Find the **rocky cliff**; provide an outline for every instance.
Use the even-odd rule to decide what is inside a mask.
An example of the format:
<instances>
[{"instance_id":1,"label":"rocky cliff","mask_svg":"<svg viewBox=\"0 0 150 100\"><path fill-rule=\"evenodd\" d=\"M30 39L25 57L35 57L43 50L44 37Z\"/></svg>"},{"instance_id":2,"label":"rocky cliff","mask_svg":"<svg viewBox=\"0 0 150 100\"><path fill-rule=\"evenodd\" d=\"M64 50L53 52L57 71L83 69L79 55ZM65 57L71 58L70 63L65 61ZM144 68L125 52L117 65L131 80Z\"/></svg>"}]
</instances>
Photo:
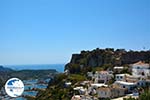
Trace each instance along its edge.
<instances>
[{"instance_id":1,"label":"rocky cliff","mask_svg":"<svg viewBox=\"0 0 150 100\"><path fill-rule=\"evenodd\" d=\"M73 54L71 60L67 65L66 63L65 69L67 69L71 72L80 71L78 70L82 68L80 67L99 67L107 65L111 66L120 65L129 64L134 63L141 60L141 61L150 62L150 51L127 51L123 49L117 49L115 50L112 48L101 49L97 48L97 49L90 51L81 51L81 53L79 54Z\"/></svg>"}]
</instances>

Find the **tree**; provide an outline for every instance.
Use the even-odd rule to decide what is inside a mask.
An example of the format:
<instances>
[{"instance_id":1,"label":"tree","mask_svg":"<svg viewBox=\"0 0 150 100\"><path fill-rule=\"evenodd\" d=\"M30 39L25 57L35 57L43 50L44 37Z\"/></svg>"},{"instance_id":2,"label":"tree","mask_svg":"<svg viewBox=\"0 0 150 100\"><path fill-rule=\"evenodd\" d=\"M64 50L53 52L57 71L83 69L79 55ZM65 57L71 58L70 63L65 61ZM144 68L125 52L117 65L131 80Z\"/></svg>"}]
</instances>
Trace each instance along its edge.
<instances>
[{"instance_id":1,"label":"tree","mask_svg":"<svg viewBox=\"0 0 150 100\"><path fill-rule=\"evenodd\" d=\"M150 91L145 91L145 92L141 94L139 98L141 99L139 100L150 100Z\"/></svg>"}]
</instances>

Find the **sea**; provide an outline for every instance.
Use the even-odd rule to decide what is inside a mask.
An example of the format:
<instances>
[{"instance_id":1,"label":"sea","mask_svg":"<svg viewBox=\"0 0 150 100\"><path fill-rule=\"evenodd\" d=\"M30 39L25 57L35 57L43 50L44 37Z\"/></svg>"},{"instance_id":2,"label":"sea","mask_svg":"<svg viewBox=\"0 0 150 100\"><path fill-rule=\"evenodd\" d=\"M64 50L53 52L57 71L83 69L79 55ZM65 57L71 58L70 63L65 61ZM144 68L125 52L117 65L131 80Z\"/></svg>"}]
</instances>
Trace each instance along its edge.
<instances>
[{"instance_id":1,"label":"sea","mask_svg":"<svg viewBox=\"0 0 150 100\"><path fill-rule=\"evenodd\" d=\"M10 68L14 70L38 70L45 69L43 70L48 69L54 69L59 72L64 72L64 68L65 64L30 64L26 65L4 65L4 67Z\"/></svg>"},{"instance_id":2,"label":"sea","mask_svg":"<svg viewBox=\"0 0 150 100\"><path fill-rule=\"evenodd\" d=\"M14 70L40 70L45 69L43 70L50 69L55 69L57 72L62 73L64 72L64 68L65 64L31 64L33 65L29 64L31 65L2 65L5 67L10 68ZM48 81L49 83L50 79L45 79L42 81L46 82L44 84L40 83L39 85L38 80L39 79L32 79L30 80L22 80L25 86L25 90L22 95L29 96L36 96L38 92L39 91L29 90L31 91L27 90L30 88L31 89L35 88L38 89L46 89L48 85ZM7 95L4 89L4 86L0 91L0 100L27 100L27 99L23 97L23 96L12 99ZM4 95L1 95L2 94Z\"/></svg>"}]
</instances>

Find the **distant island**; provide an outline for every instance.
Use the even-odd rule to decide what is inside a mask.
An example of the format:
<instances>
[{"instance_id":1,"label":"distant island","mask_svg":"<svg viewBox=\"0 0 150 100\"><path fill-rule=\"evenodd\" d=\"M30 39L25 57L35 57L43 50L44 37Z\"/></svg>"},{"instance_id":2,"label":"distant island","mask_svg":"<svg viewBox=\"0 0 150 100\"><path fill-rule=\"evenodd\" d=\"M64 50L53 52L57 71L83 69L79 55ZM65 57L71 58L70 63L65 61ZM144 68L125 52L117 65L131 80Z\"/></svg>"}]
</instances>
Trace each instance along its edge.
<instances>
[{"instance_id":1,"label":"distant island","mask_svg":"<svg viewBox=\"0 0 150 100\"><path fill-rule=\"evenodd\" d=\"M3 85L4 87L5 82L10 78L12 78L16 77L22 80L38 79L41 79L52 78L57 74L59 73L54 69L45 69L41 70L43 69L39 70L12 70L14 69L3 67L1 64L0 69L0 90Z\"/></svg>"},{"instance_id":2,"label":"distant island","mask_svg":"<svg viewBox=\"0 0 150 100\"><path fill-rule=\"evenodd\" d=\"M56 75L54 79L49 82L48 88L44 91L39 91L38 96L37 94L36 100L70 100L85 99L96 100L100 99L107 100L118 97L122 97L123 95L124 100L136 100L134 97L140 98L140 100L148 100L144 98L150 98L150 94L149 90L150 84L150 51L132 51L134 50L127 51L124 49L118 49L114 50L113 48L100 49L98 48L91 51L83 51L82 50L80 54L73 54L71 59L69 63L65 65L65 72L60 74ZM132 93L132 97L127 96L130 93ZM111 94L109 95L105 95L106 93ZM132 86L129 89L128 86ZM104 94L100 93L105 92ZM141 68L140 70L137 68ZM143 96L146 95L148 96Z\"/></svg>"}]
</instances>

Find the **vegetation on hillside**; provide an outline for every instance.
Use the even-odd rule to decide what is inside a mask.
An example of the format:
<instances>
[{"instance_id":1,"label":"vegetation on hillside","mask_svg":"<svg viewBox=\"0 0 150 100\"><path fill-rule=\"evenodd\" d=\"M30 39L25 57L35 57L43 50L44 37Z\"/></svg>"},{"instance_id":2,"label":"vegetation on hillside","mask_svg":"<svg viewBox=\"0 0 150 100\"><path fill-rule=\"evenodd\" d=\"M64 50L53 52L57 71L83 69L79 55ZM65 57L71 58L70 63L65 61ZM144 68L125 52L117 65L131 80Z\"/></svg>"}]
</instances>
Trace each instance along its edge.
<instances>
[{"instance_id":1,"label":"vegetation on hillside","mask_svg":"<svg viewBox=\"0 0 150 100\"><path fill-rule=\"evenodd\" d=\"M55 78L51 80L48 87L45 91L39 91L38 95L37 96L36 100L70 100L74 93L73 87L78 84L74 84L82 81L87 79L86 78L86 77L82 75L76 74L72 74L68 75L64 74L59 74L55 77L53 77ZM69 87L64 84L67 82L71 82L73 84L70 86Z\"/></svg>"},{"instance_id":2,"label":"vegetation on hillside","mask_svg":"<svg viewBox=\"0 0 150 100\"><path fill-rule=\"evenodd\" d=\"M144 61L148 63L150 62L150 51L131 51L133 50L127 51L123 49L117 49L115 50L112 48L101 49L97 48L97 49L90 51L81 51L81 53L79 54L73 54L70 62L65 66L65 70L67 70L69 74L59 74L51 80L49 84L47 89L44 91L39 91L38 96L37 94L36 100L70 100L73 95L77 93L72 89L76 86L78 86L78 82L79 83L84 80L87 80L88 77L86 77L87 73L87 72L91 71L94 73L95 71L99 71L109 69L113 69L113 66L125 66L121 73L127 73L131 74L130 70L129 72L129 67L128 65L136 62L142 60L140 61ZM145 94L143 94L140 96L141 100L150 100L148 99L143 99L143 97L148 97L149 93ZM66 87L65 84L65 82L72 82L72 84L70 87ZM113 79L108 83L110 84L114 82L114 79Z\"/></svg>"},{"instance_id":3,"label":"vegetation on hillside","mask_svg":"<svg viewBox=\"0 0 150 100\"><path fill-rule=\"evenodd\" d=\"M120 66L122 65L134 63L141 60L141 61L145 61L145 62L149 63L150 59L150 51L131 51L133 50L127 51L123 49L117 49L115 50L112 48L101 49L97 48L97 49L90 51L81 51L81 53L79 54L73 54L71 60L67 65L66 63L65 69L69 70L71 74L72 73L79 73L82 69L87 70L87 71L91 69L91 67L103 67L103 69L107 69L108 67L111 68L113 66Z\"/></svg>"}]
</instances>

